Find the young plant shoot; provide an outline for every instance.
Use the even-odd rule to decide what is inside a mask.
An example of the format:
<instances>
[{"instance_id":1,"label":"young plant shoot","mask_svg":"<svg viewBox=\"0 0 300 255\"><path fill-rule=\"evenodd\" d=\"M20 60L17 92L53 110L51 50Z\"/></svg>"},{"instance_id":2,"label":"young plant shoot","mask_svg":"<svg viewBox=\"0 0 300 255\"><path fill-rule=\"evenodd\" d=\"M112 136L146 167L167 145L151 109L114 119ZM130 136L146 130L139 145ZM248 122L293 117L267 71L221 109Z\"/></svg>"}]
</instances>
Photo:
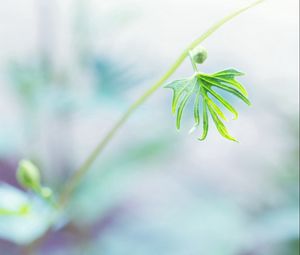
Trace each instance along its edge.
<instances>
[{"instance_id":1,"label":"young plant shoot","mask_svg":"<svg viewBox=\"0 0 300 255\"><path fill-rule=\"evenodd\" d=\"M249 105L248 94L246 90L235 78L244 74L234 69L228 69L211 74L205 74L198 71L197 64L201 64L207 59L207 51L201 46L199 46L190 52L190 58L195 73L190 77L173 81L163 87L173 89L172 111L176 116L176 125L177 129L180 129L181 120L184 109L189 100L194 96L194 126L191 131L194 131L200 124L200 120L202 119L203 127L202 136L197 139L203 140L207 137L209 126L209 113L217 129L222 136L230 140L237 142L236 138L232 137L227 130L224 124L221 120L228 121L222 110L217 104L220 104L233 114L235 120L238 118L238 113L232 105L216 91L213 88L217 88L234 95ZM200 116L200 103L202 103L202 118Z\"/></svg>"}]
</instances>

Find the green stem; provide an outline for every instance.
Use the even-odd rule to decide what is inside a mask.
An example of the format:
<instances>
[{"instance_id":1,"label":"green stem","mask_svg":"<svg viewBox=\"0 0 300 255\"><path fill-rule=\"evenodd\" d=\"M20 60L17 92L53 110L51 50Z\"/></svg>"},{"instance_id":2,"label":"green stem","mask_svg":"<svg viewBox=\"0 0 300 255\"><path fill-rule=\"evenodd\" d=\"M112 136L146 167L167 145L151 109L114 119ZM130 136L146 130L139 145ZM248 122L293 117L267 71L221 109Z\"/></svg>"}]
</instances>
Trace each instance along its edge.
<instances>
[{"instance_id":1,"label":"green stem","mask_svg":"<svg viewBox=\"0 0 300 255\"><path fill-rule=\"evenodd\" d=\"M192 66L195 72L198 73L199 71L196 63L195 63L191 54L191 52L189 52L189 55Z\"/></svg>"},{"instance_id":2,"label":"green stem","mask_svg":"<svg viewBox=\"0 0 300 255\"><path fill-rule=\"evenodd\" d=\"M59 201L60 206L64 206L69 200L73 192L79 183L82 178L90 168L96 159L101 153L106 146L111 140L119 129L123 126L126 121L137 108L143 103L159 88L164 84L167 80L179 67L183 63L185 59L189 54L189 52L206 39L223 25L229 21L243 12L255 6L264 1L265 0L259 0L236 11L225 17L211 27L203 34L189 45L182 53L179 57L171 67L162 77L162 78L151 87L139 98L134 102L115 124L112 128L100 142L84 162L80 167L70 178L67 182L61 194Z\"/></svg>"}]
</instances>

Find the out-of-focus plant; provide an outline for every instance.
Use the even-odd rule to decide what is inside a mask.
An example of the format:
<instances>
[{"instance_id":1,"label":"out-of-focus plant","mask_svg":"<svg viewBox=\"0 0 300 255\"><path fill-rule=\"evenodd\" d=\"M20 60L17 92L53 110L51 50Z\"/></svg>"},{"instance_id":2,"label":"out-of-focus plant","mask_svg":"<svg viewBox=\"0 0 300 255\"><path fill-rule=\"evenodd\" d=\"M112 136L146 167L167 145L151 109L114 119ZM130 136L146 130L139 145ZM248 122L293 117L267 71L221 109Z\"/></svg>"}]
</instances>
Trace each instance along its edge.
<instances>
[{"instance_id":1,"label":"out-of-focus plant","mask_svg":"<svg viewBox=\"0 0 300 255\"><path fill-rule=\"evenodd\" d=\"M20 185L24 187L26 189L34 191L35 193L39 195L44 199L51 201L52 194L52 190L51 189L47 187L43 187L41 184L39 169L30 161L28 160L22 160L19 164L19 166L16 177Z\"/></svg>"},{"instance_id":2,"label":"out-of-focus plant","mask_svg":"<svg viewBox=\"0 0 300 255\"><path fill-rule=\"evenodd\" d=\"M101 141L88 157L77 171L72 175L63 188L57 199L53 198L52 191L41 184L38 168L31 161L22 161L16 176L19 182L28 192L23 192L16 208L7 208L6 203L0 204L0 214L4 217L11 217L12 221L19 222L23 220L26 221L26 215L30 215L30 212L34 212L35 205L39 200L40 211L45 213L47 220L35 223L40 226L38 233L36 231L31 237L26 235L19 238L19 242L23 243L30 242L45 233L50 226L61 224L65 216L62 216L70 201L74 191L82 179L89 170L96 159L135 110L142 104L168 80L182 64L186 58L190 56L194 72L190 78L173 81L164 86L174 90L174 94L172 108L173 112L177 112L177 128L179 128L182 114L185 106L190 97L195 95L194 114L196 128L200 123L200 99L202 99L203 108L202 120L203 118L203 134L200 140L206 139L208 131L208 111L221 135L230 140L237 141L228 132L220 118L225 120L226 118L219 106L210 96L212 96L226 108L234 114L235 118L238 116L237 111L222 97L213 89L215 87L235 95L246 103L250 105L245 88L235 78L243 74L233 69L229 69L211 74L205 74L200 72L197 65L203 63L207 57L207 52L199 45L212 34L226 23L245 11L264 1L259 0L226 16L210 28L202 35L190 44L182 53L166 73L140 97L133 103Z\"/></svg>"},{"instance_id":3,"label":"out-of-focus plant","mask_svg":"<svg viewBox=\"0 0 300 255\"><path fill-rule=\"evenodd\" d=\"M58 212L56 209L56 205L52 197L52 192L50 188L42 186L39 169L30 161L26 160L22 160L17 171L16 177L20 185L28 191L26 192L19 190L9 185L3 184L0 183L0 215L2 219L0 222L0 235L19 244L24 244L29 243L43 235L48 228L55 222L55 218Z\"/></svg>"}]
</instances>

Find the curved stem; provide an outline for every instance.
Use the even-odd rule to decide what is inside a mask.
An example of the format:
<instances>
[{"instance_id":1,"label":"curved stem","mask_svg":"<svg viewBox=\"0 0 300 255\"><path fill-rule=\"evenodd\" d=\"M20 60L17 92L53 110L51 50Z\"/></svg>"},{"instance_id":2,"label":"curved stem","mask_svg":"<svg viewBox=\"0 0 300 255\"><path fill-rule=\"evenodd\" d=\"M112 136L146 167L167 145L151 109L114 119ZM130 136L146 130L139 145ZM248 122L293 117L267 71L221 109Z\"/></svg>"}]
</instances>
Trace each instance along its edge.
<instances>
[{"instance_id":1,"label":"curved stem","mask_svg":"<svg viewBox=\"0 0 300 255\"><path fill-rule=\"evenodd\" d=\"M181 54L175 62L171 67L162 77L159 81L158 81L151 87L139 98L134 102L115 124L112 128L100 142L84 162L80 167L70 178L67 182L61 194L59 201L59 205L63 207L69 199L74 190L79 183L82 178L90 168L96 159L101 153L106 146L111 140L119 129L123 126L126 121L137 108L143 103L159 88L164 84L167 80L179 67L183 62L188 55L191 50L201 43L228 21L229 21L243 12L255 6L264 1L265 0L259 0L236 11L225 17L211 27L203 34L189 45Z\"/></svg>"}]
</instances>

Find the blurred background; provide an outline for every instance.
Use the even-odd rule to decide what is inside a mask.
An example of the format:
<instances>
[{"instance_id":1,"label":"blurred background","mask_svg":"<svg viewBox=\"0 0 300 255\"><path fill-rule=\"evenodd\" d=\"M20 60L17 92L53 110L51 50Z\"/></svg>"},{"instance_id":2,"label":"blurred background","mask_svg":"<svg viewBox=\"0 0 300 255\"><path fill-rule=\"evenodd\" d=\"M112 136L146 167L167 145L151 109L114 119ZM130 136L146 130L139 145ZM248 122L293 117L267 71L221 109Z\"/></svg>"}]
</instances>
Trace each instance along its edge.
<instances>
[{"instance_id":1,"label":"blurred background","mask_svg":"<svg viewBox=\"0 0 300 255\"><path fill-rule=\"evenodd\" d=\"M299 57L299 2L295 0L269 0L230 22L203 43L210 55L200 71L209 73L232 67L247 73L240 80L248 89L253 107L247 107L237 100L230 99L240 112L240 120L227 123L231 133L241 141L237 144L221 138L212 124L207 140L201 143L197 140L200 130L191 135L187 133L194 122L187 110L180 133L175 130L175 119L171 112L171 91L161 88L132 116L99 158L74 195L65 222L46 234L44 210L39 208L36 215L29 219L14 219L0 216L0 253L4 255L35 254L52 255L197 255L299 255L299 95L298 79ZM80 164L130 104L154 82L160 78L186 46L220 18L237 8L250 2L241 0L63 0L9 0L0 3L0 200L10 204L26 195L15 182L15 172L20 158L30 158L41 168L44 183L58 192L68 177ZM172 78L179 78L193 74L191 65L187 60Z\"/></svg>"}]
</instances>

